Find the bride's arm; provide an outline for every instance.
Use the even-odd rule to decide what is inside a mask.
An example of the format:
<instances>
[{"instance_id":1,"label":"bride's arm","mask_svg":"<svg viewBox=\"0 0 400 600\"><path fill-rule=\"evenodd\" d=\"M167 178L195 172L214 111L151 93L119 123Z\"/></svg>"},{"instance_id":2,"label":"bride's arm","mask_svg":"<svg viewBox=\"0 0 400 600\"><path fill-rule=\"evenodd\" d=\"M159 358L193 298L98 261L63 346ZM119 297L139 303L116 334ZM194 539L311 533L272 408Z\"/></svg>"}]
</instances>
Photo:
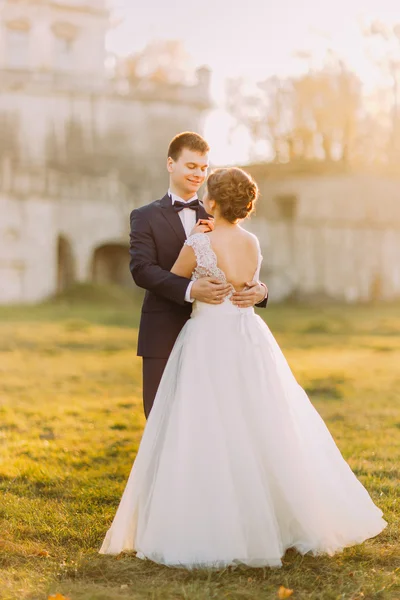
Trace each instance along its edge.
<instances>
[{"instance_id":1,"label":"bride's arm","mask_svg":"<svg viewBox=\"0 0 400 600\"><path fill-rule=\"evenodd\" d=\"M201 277L189 285L188 294L186 300L192 302L195 300L212 304L220 304L228 294L232 292L232 287L229 283L220 281L215 278L209 277ZM171 269L171 273L186 278L190 278L197 264L196 254L192 245L185 244L182 249L176 261Z\"/></svg>"},{"instance_id":2,"label":"bride's arm","mask_svg":"<svg viewBox=\"0 0 400 600\"><path fill-rule=\"evenodd\" d=\"M190 278L196 266L196 257L193 248L187 245L184 245L176 261L171 269L171 273L173 273L182 277Z\"/></svg>"}]
</instances>

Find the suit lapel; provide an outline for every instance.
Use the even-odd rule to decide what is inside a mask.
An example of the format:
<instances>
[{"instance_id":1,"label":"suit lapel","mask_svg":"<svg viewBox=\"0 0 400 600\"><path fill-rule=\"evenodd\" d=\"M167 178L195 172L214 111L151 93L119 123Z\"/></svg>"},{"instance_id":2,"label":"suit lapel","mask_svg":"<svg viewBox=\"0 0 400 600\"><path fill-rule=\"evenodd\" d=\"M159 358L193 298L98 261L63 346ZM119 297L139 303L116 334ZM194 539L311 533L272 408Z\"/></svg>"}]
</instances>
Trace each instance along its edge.
<instances>
[{"instance_id":1,"label":"suit lapel","mask_svg":"<svg viewBox=\"0 0 400 600\"><path fill-rule=\"evenodd\" d=\"M197 211L196 212L196 220L203 219L208 219L209 217L208 213L206 211L201 203Z\"/></svg>"},{"instance_id":2,"label":"suit lapel","mask_svg":"<svg viewBox=\"0 0 400 600\"><path fill-rule=\"evenodd\" d=\"M185 231L181 220L178 213L174 211L172 203L170 198L167 193L162 199L160 203L162 209L162 213L174 231L182 245L183 245L186 239Z\"/></svg>"},{"instance_id":3,"label":"suit lapel","mask_svg":"<svg viewBox=\"0 0 400 600\"><path fill-rule=\"evenodd\" d=\"M181 220L178 213L174 211L172 203L170 198L167 193L162 199L160 203L162 209L162 213L174 231L183 246L186 239L186 234ZM201 203L196 211L196 221L200 219L208 219L209 216Z\"/></svg>"}]
</instances>

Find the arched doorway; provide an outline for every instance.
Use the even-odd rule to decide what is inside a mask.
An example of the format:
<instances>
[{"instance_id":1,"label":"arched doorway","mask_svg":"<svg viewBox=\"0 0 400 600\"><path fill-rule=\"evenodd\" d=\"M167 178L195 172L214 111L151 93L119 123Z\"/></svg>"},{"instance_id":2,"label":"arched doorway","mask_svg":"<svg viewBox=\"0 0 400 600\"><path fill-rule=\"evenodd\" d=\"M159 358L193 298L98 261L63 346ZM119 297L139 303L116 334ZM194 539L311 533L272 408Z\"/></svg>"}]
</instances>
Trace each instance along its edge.
<instances>
[{"instance_id":1,"label":"arched doorway","mask_svg":"<svg viewBox=\"0 0 400 600\"><path fill-rule=\"evenodd\" d=\"M60 234L57 241L57 293L61 293L67 288L75 282L75 267L72 247L68 239Z\"/></svg>"},{"instance_id":2,"label":"arched doorway","mask_svg":"<svg viewBox=\"0 0 400 600\"><path fill-rule=\"evenodd\" d=\"M94 251L92 267L92 278L95 283L111 283L127 287L132 287L132 278L129 269L129 249L128 245L110 243L99 247Z\"/></svg>"}]
</instances>

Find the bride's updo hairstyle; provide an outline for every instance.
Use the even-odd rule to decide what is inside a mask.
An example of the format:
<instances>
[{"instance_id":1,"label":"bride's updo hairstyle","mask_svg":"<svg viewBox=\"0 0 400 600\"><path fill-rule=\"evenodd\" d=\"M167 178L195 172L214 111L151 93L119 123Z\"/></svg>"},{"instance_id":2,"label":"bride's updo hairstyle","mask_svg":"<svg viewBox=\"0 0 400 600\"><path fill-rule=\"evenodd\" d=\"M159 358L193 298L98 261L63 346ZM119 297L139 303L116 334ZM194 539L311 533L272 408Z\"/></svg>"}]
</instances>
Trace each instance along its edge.
<instances>
[{"instance_id":1,"label":"bride's updo hairstyle","mask_svg":"<svg viewBox=\"0 0 400 600\"><path fill-rule=\"evenodd\" d=\"M254 210L259 194L258 186L251 176L243 170L237 167L215 169L210 175L207 181L208 198L215 201L219 209L221 217L232 223L247 218Z\"/></svg>"}]
</instances>

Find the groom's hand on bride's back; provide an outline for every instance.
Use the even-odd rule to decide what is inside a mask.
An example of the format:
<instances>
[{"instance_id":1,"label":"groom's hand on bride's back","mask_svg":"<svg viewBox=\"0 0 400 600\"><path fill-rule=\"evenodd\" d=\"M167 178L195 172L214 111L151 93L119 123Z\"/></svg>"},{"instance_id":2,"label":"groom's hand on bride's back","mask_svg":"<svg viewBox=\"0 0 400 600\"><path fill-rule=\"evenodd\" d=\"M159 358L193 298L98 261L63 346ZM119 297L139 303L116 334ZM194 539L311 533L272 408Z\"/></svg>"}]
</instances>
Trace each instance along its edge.
<instances>
[{"instance_id":1,"label":"groom's hand on bride's back","mask_svg":"<svg viewBox=\"0 0 400 600\"><path fill-rule=\"evenodd\" d=\"M235 305L241 308L245 308L253 306L263 301L268 295L268 289L266 285L257 281L246 282L246 286L243 291L238 292L236 291L231 298L231 302Z\"/></svg>"},{"instance_id":2,"label":"groom's hand on bride's back","mask_svg":"<svg viewBox=\"0 0 400 600\"><path fill-rule=\"evenodd\" d=\"M222 283L218 280L211 277L202 277L194 282L191 291L191 298L198 301L213 304L221 304L224 300L233 290L231 284L224 282Z\"/></svg>"}]
</instances>

